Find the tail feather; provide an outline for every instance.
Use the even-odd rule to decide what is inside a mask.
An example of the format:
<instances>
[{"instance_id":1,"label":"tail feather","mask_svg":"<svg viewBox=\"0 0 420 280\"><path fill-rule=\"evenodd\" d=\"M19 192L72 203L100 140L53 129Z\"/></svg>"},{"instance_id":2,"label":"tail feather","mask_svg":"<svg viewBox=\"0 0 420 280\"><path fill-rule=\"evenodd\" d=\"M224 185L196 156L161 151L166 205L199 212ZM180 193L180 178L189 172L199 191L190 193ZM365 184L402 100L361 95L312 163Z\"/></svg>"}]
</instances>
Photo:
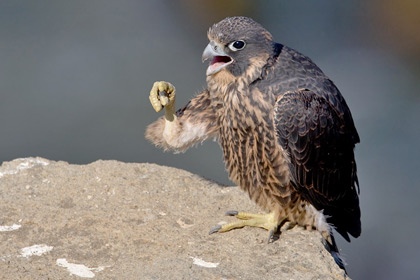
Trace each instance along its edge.
<instances>
[{"instance_id":1,"label":"tail feather","mask_svg":"<svg viewBox=\"0 0 420 280\"><path fill-rule=\"evenodd\" d=\"M334 259L337 265L342 269L343 269L346 274L347 274L345 267L346 264L344 260L340 254L332 232L329 232L327 235L329 236L324 236L325 244L324 244L326 248L330 253Z\"/></svg>"}]
</instances>

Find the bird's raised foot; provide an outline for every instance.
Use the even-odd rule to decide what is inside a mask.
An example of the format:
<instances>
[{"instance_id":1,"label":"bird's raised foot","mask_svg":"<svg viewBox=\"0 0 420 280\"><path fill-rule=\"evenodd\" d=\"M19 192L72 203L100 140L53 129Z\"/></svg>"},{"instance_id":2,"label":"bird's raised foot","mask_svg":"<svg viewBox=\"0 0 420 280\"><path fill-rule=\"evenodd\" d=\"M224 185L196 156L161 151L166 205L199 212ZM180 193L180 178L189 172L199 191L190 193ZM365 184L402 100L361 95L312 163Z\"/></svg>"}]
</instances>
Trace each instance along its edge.
<instances>
[{"instance_id":1,"label":"bird's raised foot","mask_svg":"<svg viewBox=\"0 0 420 280\"><path fill-rule=\"evenodd\" d=\"M217 232L221 233L229 231L233 229L241 228L246 226L257 227L263 228L269 231L268 243L274 240L274 235L279 227L282 223L282 221L279 221L276 216L273 212L264 215L260 214L256 214L243 212L233 211L228 211L224 214L227 216L235 216L239 221L234 222L222 225L217 225L211 228L209 235Z\"/></svg>"},{"instance_id":2,"label":"bird's raised foot","mask_svg":"<svg viewBox=\"0 0 420 280\"><path fill-rule=\"evenodd\" d=\"M169 109L173 110L175 99L175 91L176 91L174 86L168 82L163 81L159 81L154 83L152 88L150 92L149 99L152 105L156 112L157 112L161 111L165 106L168 110Z\"/></svg>"}]
</instances>

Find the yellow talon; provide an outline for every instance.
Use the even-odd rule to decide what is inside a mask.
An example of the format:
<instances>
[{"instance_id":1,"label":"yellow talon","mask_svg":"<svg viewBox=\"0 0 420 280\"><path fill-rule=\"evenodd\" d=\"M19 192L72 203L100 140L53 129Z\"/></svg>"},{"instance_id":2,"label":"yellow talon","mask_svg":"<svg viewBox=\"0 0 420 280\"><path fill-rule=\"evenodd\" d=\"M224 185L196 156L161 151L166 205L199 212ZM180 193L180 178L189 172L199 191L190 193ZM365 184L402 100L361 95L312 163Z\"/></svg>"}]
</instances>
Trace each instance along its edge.
<instances>
[{"instance_id":1,"label":"yellow talon","mask_svg":"<svg viewBox=\"0 0 420 280\"><path fill-rule=\"evenodd\" d=\"M164 107L166 107L172 110L174 109L175 95L175 87L171 84L167 82L163 81L159 81L154 83L152 88L150 92L149 99L153 107L156 112L160 112L163 108Z\"/></svg>"},{"instance_id":2,"label":"yellow talon","mask_svg":"<svg viewBox=\"0 0 420 280\"><path fill-rule=\"evenodd\" d=\"M162 106L166 106L169 102L169 98L165 95L161 94L159 94L160 102L162 105Z\"/></svg>"},{"instance_id":3,"label":"yellow talon","mask_svg":"<svg viewBox=\"0 0 420 280\"><path fill-rule=\"evenodd\" d=\"M246 226L257 227L263 228L269 231L269 236L268 243L272 240L274 234L277 230L280 225L281 225L282 221L278 221L278 220L274 212L269 213L264 215L260 214L256 214L243 212L232 211L228 211L225 215L234 216L240 221L238 221L223 225L218 225L214 227L210 230L210 234L218 232L221 233L229 231L233 229L241 228Z\"/></svg>"}]
</instances>

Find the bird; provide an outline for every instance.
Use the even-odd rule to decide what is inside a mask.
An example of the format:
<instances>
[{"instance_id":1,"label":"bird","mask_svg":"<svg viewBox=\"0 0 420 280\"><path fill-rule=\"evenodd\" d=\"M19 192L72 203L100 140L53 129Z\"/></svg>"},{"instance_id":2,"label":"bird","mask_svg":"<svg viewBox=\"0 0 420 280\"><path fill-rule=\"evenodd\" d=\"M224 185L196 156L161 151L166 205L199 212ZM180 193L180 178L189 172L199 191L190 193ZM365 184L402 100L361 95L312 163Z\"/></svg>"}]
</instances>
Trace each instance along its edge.
<instances>
[{"instance_id":1,"label":"bird","mask_svg":"<svg viewBox=\"0 0 420 280\"><path fill-rule=\"evenodd\" d=\"M180 109L175 109L176 88L170 83L163 81L155 82L148 96L153 108L158 112L165 108L165 115L147 127L145 137L159 148L181 152L207 139L216 139L222 148L225 165L231 180L241 188L266 214L258 214L229 210L226 215L235 216L238 221L213 227L209 233L220 233L247 226L264 228L269 231L269 242L274 239L274 234L286 223L300 226L306 229L319 231L337 264L345 271L344 263L339 253L333 234L334 229L350 243L350 236L357 238L361 233L361 213L359 203L360 190L354 153L355 146L360 140L348 105L337 87L310 58L280 43L275 42L272 35L260 24L248 17L240 16L226 18L210 27L207 34L209 41L202 55L203 62L209 61L206 76L207 87Z\"/></svg>"}]
</instances>

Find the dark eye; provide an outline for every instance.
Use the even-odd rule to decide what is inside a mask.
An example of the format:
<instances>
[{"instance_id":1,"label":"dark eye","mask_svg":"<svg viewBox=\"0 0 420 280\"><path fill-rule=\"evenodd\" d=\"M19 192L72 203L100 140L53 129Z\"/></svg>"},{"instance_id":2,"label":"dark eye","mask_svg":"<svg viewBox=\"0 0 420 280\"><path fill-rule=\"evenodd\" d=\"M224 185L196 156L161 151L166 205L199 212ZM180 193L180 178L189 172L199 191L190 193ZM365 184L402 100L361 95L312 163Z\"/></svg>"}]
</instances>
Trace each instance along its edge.
<instances>
[{"instance_id":1,"label":"dark eye","mask_svg":"<svg viewBox=\"0 0 420 280\"><path fill-rule=\"evenodd\" d=\"M229 48L233 51L237 51L243 49L245 46L245 42L241 40L237 40L239 41L235 41L229 44Z\"/></svg>"}]
</instances>

